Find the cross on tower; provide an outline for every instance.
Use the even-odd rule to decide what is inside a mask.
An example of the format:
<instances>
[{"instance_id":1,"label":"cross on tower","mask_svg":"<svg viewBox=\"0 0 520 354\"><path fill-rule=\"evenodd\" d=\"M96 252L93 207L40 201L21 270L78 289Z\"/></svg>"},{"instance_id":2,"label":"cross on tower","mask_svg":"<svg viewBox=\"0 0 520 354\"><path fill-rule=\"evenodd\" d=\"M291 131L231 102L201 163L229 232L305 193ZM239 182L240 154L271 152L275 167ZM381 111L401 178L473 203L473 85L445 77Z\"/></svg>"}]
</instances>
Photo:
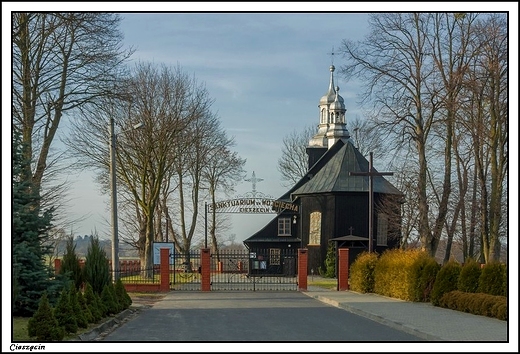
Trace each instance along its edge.
<instances>
[{"instance_id":1,"label":"cross on tower","mask_svg":"<svg viewBox=\"0 0 520 354\"><path fill-rule=\"evenodd\" d=\"M350 234L351 236L354 228L351 226L349 228Z\"/></svg>"},{"instance_id":2,"label":"cross on tower","mask_svg":"<svg viewBox=\"0 0 520 354\"><path fill-rule=\"evenodd\" d=\"M331 55L331 65L333 65L334 57L334 53L335 55L334 51L334 47L332 47L332 51L329 53L327 54Z\"/></svg>"},{"instance_id":3,"label":"cross on tower","mask_svg":"<svg viewBox=\"0 0 520 354\"><path fill-rule=\"evenodd\" d=\"M252 190L253 198L256 194L256 183L259 182L263 181L263 179L261 178L256 178L255 173L253 170L252 177L248 179L245 179L245 181L250 182L252 182Z\"/></svg>"},{"instance_id":4,"label":"cross on tower","mask_svg":"<svg viewBox=\"0 0 520 354\"><path fill-rule=\"evenodd\" d=\"M349 175L354 176L369 176L369 253L371 253L373 249L373 177L378 176L393 175L393 172L378 172L374 171L373 166L373 152L370 152L369 167L369 172L349 172Z\"/></svg>"}]
</instances>

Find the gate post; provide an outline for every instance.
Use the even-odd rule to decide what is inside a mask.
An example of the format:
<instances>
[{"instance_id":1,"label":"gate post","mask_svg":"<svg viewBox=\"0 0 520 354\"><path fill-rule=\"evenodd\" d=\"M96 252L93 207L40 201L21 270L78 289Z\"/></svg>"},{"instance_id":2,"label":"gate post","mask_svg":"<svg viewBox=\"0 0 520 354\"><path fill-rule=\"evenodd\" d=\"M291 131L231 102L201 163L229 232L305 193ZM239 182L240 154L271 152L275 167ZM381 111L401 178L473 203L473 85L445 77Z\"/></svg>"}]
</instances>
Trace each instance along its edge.
<instances>
[{"instance_id":1,"label":"gate post","mask_svg":"<svg viewBox=\"0 0 520 354\"><path fill-rule=\"evenodd\" d=\"M210 291L211 289L211 284L210 279L211 275L210 268L211 263L210 260L210 250L209 248L205 248L201 250L201 291Z\"/></svg>"},{"instance_id":2,"label":"gate post","mask_svg":"<svg viewBox=\"0 0 520 354\"><path fill-rule=\"evenodd\" d=\"M306 291L307 289L307 270L308 256L307 249L298 249L298 290L301 291Z\"/></svg>"},{"instance_id":3,"label":"gate post","mask_svg":"<svg viewBox=\"0 0 520 354\"><path fill-rule=\"evenodd\" d=\"M169 278L170 274L169 269L169 261L170 257L169 255L170 249L168 248L161 248L160 251L160 291L163 292L168 292L169 290Z\"/></svg>"},{"instance_id":4,"label":"gate post","mask_svg":"<svg viewBox=\"0 0 520 354\"><path fill-rule=\"evenodd\" d=\"M348 278L349 278L349 248L339 248L339 252L338 277L338 290L340 291L349 290Z\"/></svg>"}]
</instances>

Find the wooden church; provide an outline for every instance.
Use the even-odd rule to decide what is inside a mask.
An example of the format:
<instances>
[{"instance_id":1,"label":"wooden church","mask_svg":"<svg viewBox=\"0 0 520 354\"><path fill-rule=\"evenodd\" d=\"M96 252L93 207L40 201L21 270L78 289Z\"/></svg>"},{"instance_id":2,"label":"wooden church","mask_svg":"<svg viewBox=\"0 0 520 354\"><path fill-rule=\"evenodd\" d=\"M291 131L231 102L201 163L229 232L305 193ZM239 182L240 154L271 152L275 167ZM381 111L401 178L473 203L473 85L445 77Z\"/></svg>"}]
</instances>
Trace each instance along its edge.
<instances>
[{"instance_id":1,"label":"wooden church","mask_svg":"<svg viewBox=\"0 0 520 354\"><path fill-rule=\"evenodd\" d=\"M310 139L307 151L309 164L307 174L289 190L277 200L278 205L289 205L293 206L279 212L276 217L260 230L243 242L250 252L268 249L272 253L279 254L291 249L308 248L308 273L317 273L323 268L329 246L350 248L350 264L361 251L367 251L369 244L369 189L370 177L361 175L351 175L351 173L369 172L369 162L354 145L346 126L344 100L339 94L339 88L334 85L334 68L333 64L330 68L330 81L328 91L319 101L319 122L317 134ZM373 205L372 245L375 252L381 253L388 248L399 246L401 217L400 210L400 200L403 194L382 176L374 176L372 181Z\"/></svg>"}]
</instances>

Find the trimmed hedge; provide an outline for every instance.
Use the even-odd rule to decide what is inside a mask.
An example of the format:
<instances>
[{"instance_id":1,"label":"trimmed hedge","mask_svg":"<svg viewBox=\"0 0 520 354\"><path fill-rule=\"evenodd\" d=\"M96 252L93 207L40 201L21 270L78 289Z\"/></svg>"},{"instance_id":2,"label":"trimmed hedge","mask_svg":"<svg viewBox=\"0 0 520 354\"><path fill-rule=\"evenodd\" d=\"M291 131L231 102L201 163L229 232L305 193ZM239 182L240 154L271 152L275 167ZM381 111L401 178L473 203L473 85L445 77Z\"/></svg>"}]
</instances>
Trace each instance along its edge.
<instances>
[{"instance_id":1,"label":"trimmed hedge","mask_svg":"<svg viewBox=\"0 0 520 354\"><path fill-rule=\"evenodd\" d=\"M481 293L468 293L456 290L443 294L439 301L439 306L450 309L489 317L493 317L502 320L507 320L507 298L503 296L497 296Z\"/></svg>"},{"instance_id":2,"label":"trimmed hedge","mask_svg":"<svg viewBox=\"0 0 520 354\"><path fill-rule=\"evenodd\" d=\"M375 285L374 288L375 293L382 295L409 301L413 301L416 296L417 272L417 268L416 264L421 258L425 257L425 253L419 250L410 250L392 249L384 252L377 263L374 272Z\"/></svg>"}]
</instances>

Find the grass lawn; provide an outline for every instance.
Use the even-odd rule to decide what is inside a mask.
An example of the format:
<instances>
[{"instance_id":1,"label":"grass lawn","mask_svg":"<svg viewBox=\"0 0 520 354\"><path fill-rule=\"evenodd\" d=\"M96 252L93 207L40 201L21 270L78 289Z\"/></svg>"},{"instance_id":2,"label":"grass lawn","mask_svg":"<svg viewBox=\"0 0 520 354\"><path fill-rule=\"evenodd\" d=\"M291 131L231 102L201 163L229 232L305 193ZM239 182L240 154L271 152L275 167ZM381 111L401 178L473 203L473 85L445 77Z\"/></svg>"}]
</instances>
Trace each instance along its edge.
<instances>
[{"instance_id":1,"label":"grass lawn","mask_svg":"<svg viewBox=\"0 0 520 354\"><path fill-rule=\"evenodd\" d=\"M13 341L37 341L36 339L28 336L28 332L27 330L29 318L27 317L13 317ZM146 303L148 304L153 303L159 300L165 296L165 294L161 293L133 292L128 292L128 294L131 298L134 303ZM104 322L110 319L110 317L107 317L94 324L89 324L88 328L78 328L78 332L74 334L69 334L64 337L63 341L73 340L79 335L91 330L98 326Z\"/></svg>"},{"instance_id":2,"label":"grass lawn","mask_svg":"<svg viewBox=\"0 0 520 354\"><path fill-rule=\"evenodd\" d=\"M337 279L335 278L326 278L315 276L312 276L308 277L308 285L311 286L315 286L330 290L336 290L337 286Z\"/></svg>"},{"instance_id":3,"label":"grass lawn","mask_svg":"<svg viewBox=\"0 0 520 354\"><path fill-rule=\"evenodd\" d=\"M13 342L22 341L37 341L36 337L29 337L27 329L28 325L29 317L13 317L13 329L12 327L13 334ZM78 332L74 334L69 334L64 337L63 341L67 341L75 338L79 335L88 331L94 328L105 321L109 317L102 319L99 323L93 324L89 324L88 328L78 328Z\"/></svg>"}]
</instances>

